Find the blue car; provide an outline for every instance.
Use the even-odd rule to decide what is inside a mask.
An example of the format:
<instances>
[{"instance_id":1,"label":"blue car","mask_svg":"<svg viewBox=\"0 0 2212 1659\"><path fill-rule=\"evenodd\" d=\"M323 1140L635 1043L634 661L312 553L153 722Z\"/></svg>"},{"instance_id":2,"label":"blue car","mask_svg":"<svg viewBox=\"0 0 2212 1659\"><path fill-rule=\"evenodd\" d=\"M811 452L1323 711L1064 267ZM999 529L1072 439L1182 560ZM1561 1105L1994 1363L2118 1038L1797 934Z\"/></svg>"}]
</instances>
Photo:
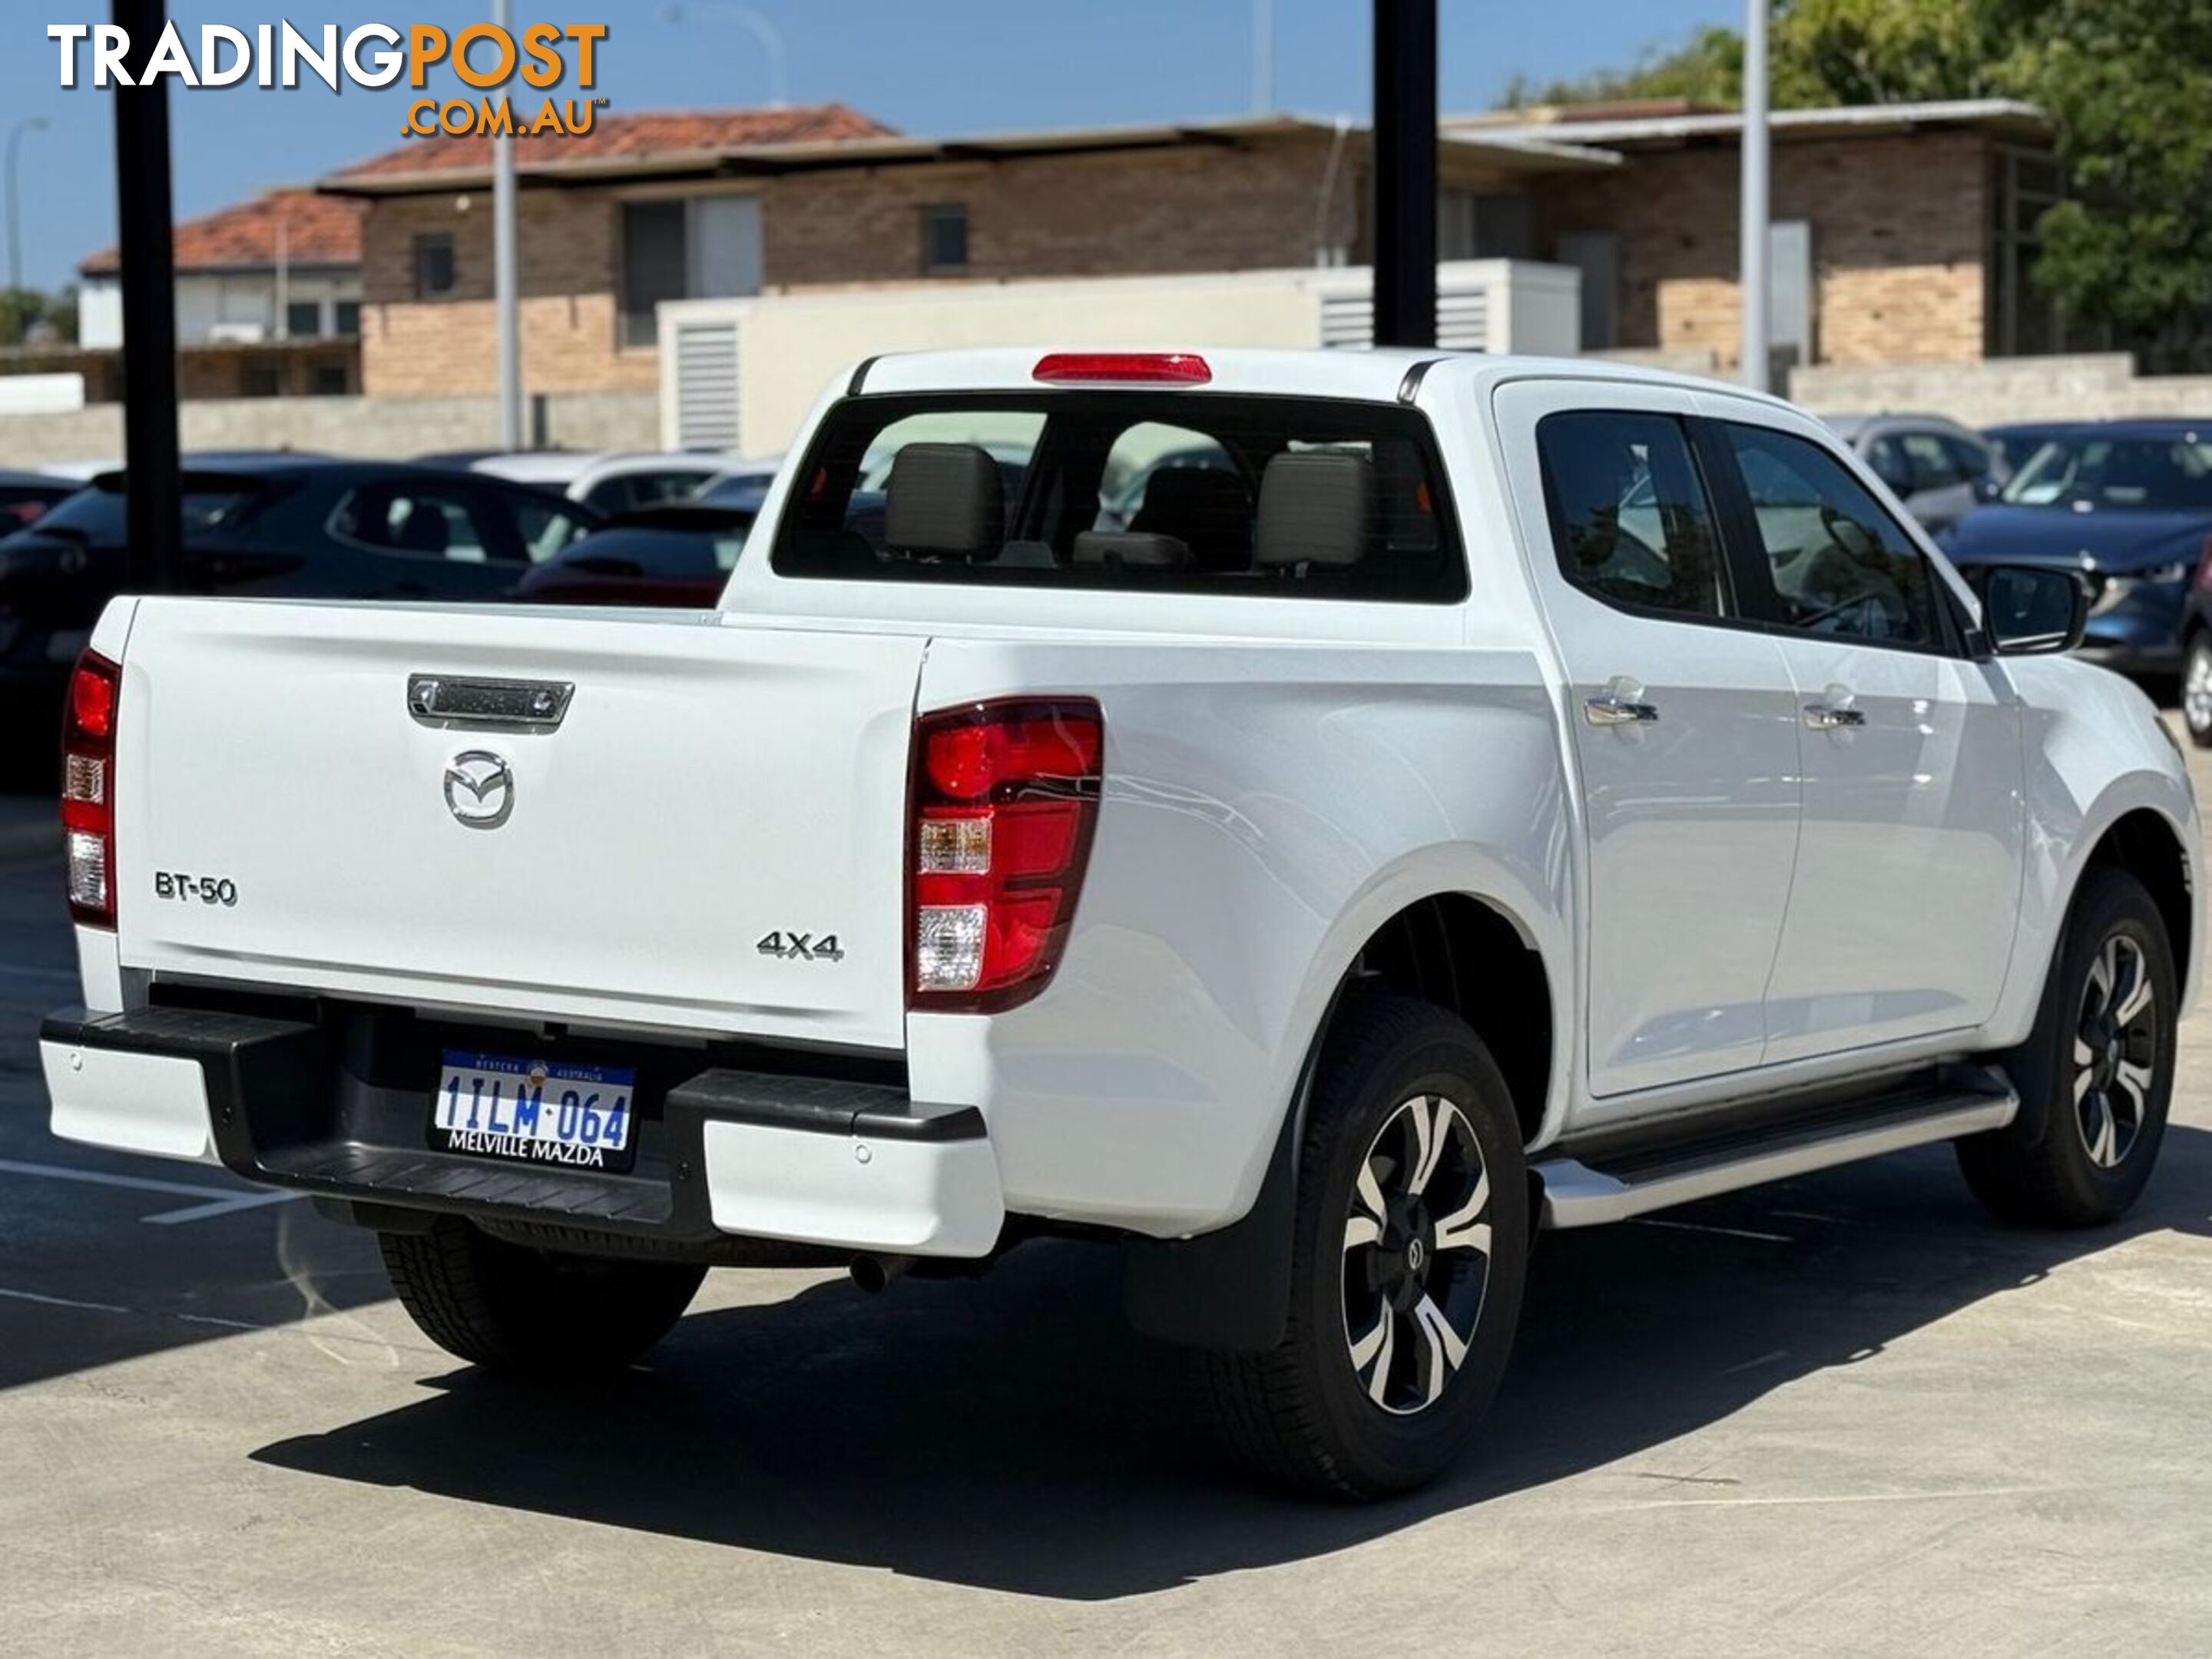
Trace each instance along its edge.
<instances>
[{"instance_id":1,"label":"blue car","mask_svg":"<svg viewBox=\"0 0 2212 1659\"><path fill-rule=\"evenodd\" d=\"M2184 611L2212 528L2212 421L2136 420L2081 424L2057 432L2023 461L1994 501L1971 513L1938 541L1964 573L1993 563L2045 563L2078 569L2088 579L2094 594L2082 656L2125 673L2169 676L2182 668Z\"/></svg>"}]
</instances>

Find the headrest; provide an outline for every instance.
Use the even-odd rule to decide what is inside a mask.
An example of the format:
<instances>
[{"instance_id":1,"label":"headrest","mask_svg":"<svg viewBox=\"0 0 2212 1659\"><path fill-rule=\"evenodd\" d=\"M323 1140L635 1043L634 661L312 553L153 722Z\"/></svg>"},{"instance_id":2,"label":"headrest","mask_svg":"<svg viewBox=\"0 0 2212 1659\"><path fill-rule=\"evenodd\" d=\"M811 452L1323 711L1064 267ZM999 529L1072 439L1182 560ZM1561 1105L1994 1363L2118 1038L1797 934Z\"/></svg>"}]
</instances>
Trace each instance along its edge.
<instances>
[{"instance_id":1,"label":"headrest","mask_svg":"<svg viewBox=\"0 0 2212 1659\"><path fill-rule=\"evenodd\" d=\"M1363 458L1342 453L1279 453L1269 462L1262 477L1256 516L1255 560L1261 567L1308 564L1341 568L1356 564L1366 550L1374 520L1375 495L1371 465Z\"/></svg>"},{"instance_id":2,"label":"headrest","mask_svg":"<svg viewBox=\"0 0 2212 1659\"><path fill-rule=\"evenodd\" d=\"M1130 568L1180 569L1189 562L1190 550L1187 544L1174 537L1152 533L1086 532L1077 534L1072 547L1071 562L1078 567L1115 566Z\"/></svg>"},{"instance_id":3,"label":"headrest","mask_svg":"<svg viewBox=\"0 0 2212 1659\"><path fill-rule=\"evenodd\" d=\"M884 543L894 551L973 558L995 551L1005 535L1004 484L998 465L986 450L973 445L915 441L904 447L895 458L886 492Z\"/></svg>"},{"instance_id":4,"label":"headrest","mask_svg":"<svg viewBox=\"0 0 2212 1659\"><path fill-rule=\"evenodd\" d=\"M1133 531L1172 536L1190 546L1194 562L1201 568L1217 570L1249 568L1253 525L1253 506L1250 490L1240 475L1219 467L1176 466L1160 468L1147 477L1141 507L1129 523Z\"/></svg>"}]
</instances>

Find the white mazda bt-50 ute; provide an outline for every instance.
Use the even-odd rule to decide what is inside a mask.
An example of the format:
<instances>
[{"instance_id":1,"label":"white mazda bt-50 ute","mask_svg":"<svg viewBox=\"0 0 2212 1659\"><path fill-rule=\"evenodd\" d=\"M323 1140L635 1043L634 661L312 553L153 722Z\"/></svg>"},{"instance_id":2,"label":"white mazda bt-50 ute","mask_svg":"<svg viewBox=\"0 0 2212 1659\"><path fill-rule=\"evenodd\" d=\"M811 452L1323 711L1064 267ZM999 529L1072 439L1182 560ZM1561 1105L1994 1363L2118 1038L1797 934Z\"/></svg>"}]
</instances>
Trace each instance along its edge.
<instances>
[{"instance_id":1,"label":"white mazda bt-50 ute","mask_svg":"<svg viewBox=\"0 0 2212 1659\"><path fill-rule=\"evenodd\" d=\"M1972 1190L2008 1221L2068 1227L2111 1221L2134 1202L2157 1157L2200 950L2198 818L2180 756L2132 685L2069 658L2086 600L2070 573L1998 566L1966 586L1879 481L1814 420L1724 386L1592 364L1410 353L985 351L874 359L840 380L811 416L717 610L687 613L126 597L101 618L70 695L64 812L83 1003L46 1021L40 1048L60 1136L224 1166L378 1233L398 1296L433 1339L477 1364L546 1372L627 1364L670 1328L711 1266L834 1259L866 1280L975 1266L1029 1238L1060 1235L1118 1248L1133 1323L1187 1347L1233 1442L1261 1468L1322 1491L1373 1495L1432 1476L1470 1442L1508 1358L1534 1231L1593 1224L1899 1148L1952 1141Z\"/></svg>"}]
</instances>

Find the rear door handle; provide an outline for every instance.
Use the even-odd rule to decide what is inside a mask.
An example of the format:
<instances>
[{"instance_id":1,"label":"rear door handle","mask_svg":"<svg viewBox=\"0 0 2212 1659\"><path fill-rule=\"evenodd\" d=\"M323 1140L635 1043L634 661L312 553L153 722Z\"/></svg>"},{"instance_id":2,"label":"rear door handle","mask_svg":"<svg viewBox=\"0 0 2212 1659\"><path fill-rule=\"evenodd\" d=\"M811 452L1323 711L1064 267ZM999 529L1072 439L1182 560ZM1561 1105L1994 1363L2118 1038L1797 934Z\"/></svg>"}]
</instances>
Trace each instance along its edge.
<instances>
[{"instance_id":1,"label":"rear door handle","mask_svg":"<svg viewBox=\"0 0 2212 1659\"><path fill-rule=\"evenodd\" d=\"M1585 718L1590 725L1600 727L1656 722L1661 715L1658 708L1650 702L1636 700L1614 692L1607 692L1589 697L1585 702Z\"/></svg>"},{"instance_id":2,"label":"rear door handle","mask_svg":"<svg viewBox=\"0 0 2212 1659\"><path fill-rule=\"evenodd\" d=\"M1867 725L1864 711L1853 708L1820 703L1804 705L1802 716L1805 727L1815 731L1831 731L1860 728Z\"/></svg>"}]
</instances>

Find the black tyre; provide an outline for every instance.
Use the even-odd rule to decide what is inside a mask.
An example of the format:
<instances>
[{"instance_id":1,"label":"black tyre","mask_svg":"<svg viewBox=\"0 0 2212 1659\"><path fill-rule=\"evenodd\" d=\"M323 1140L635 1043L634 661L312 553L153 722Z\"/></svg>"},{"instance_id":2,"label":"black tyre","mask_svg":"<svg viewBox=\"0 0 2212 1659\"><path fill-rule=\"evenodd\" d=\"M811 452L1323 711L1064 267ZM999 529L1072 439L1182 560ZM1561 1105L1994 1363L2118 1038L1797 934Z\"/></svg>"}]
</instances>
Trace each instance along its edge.
<instances>
[{"instance_id":1,"label":"black tyre","mask_svg":"<svg viewBox=\"0 0 2212 1659\"><path fill-rule=\"evenodd\" d=\"M1300 1488L1347 1498L1372 1498L1422 1485L1451 1464L1472 1440L1501 1380L1519 1316L1529 1247L1528 1194L1518 1122L1506 1085L1480 1039L1462 1021L1427 1004L1380 995L1351 1000L1340 1014L1315 1079L1301 1150L1288 1325L1281 1345L1266 1354L1204 1353L1197 1362L1205 1404L1235 1452L1263 1474Z\"/></svg>"},{"instance_id":2,"label":"black tyre","mask_svg":"<svg viewBox=\"0 0 2212 1659\"><path fill-rule=\"evenodd\" d=\"M1975 1196L2000 1218L2021 1224L2075 1228L2114 1221L2133 1206L2153 1170L2166 1127L2176 1058L2177 977L2167 932L2155 904L2140 882L2123 871L2100 867L2084 877L2030 1039L2001 1059L2022 1097L2022 1109L2014 1126L1958 1142L1960 1165Z\"/></svg>"},{"instance_id":3,"label":"black tyre","mask_svg":"<svg viewBox=\"0 0 2212 1659\"><path fill-rule=\"evenodd\" d=\"M2191 635L2185 653L2179 699L2184 724L2192 742L2198 747L2212 747L2212 629L2200 628Z\"/></svg>"},{"instance_id":4,"label":"black tyre","mask_svg":"<svg viewBox=\"0 0 2212 1659\"><path fill-rule=\"evenodd\" d=\"M403 1306L423 1333L451 1354L485 1368L543 1376L574 1376L619 1369L642 1355L679 1320L704 1277L704 1267L642 1261L613 1260L522 1247L492 1238L461 1219L443 1217L428 1234L380 1233L380 1243L388 1276Z\"/></svg>"}]
</instances>

